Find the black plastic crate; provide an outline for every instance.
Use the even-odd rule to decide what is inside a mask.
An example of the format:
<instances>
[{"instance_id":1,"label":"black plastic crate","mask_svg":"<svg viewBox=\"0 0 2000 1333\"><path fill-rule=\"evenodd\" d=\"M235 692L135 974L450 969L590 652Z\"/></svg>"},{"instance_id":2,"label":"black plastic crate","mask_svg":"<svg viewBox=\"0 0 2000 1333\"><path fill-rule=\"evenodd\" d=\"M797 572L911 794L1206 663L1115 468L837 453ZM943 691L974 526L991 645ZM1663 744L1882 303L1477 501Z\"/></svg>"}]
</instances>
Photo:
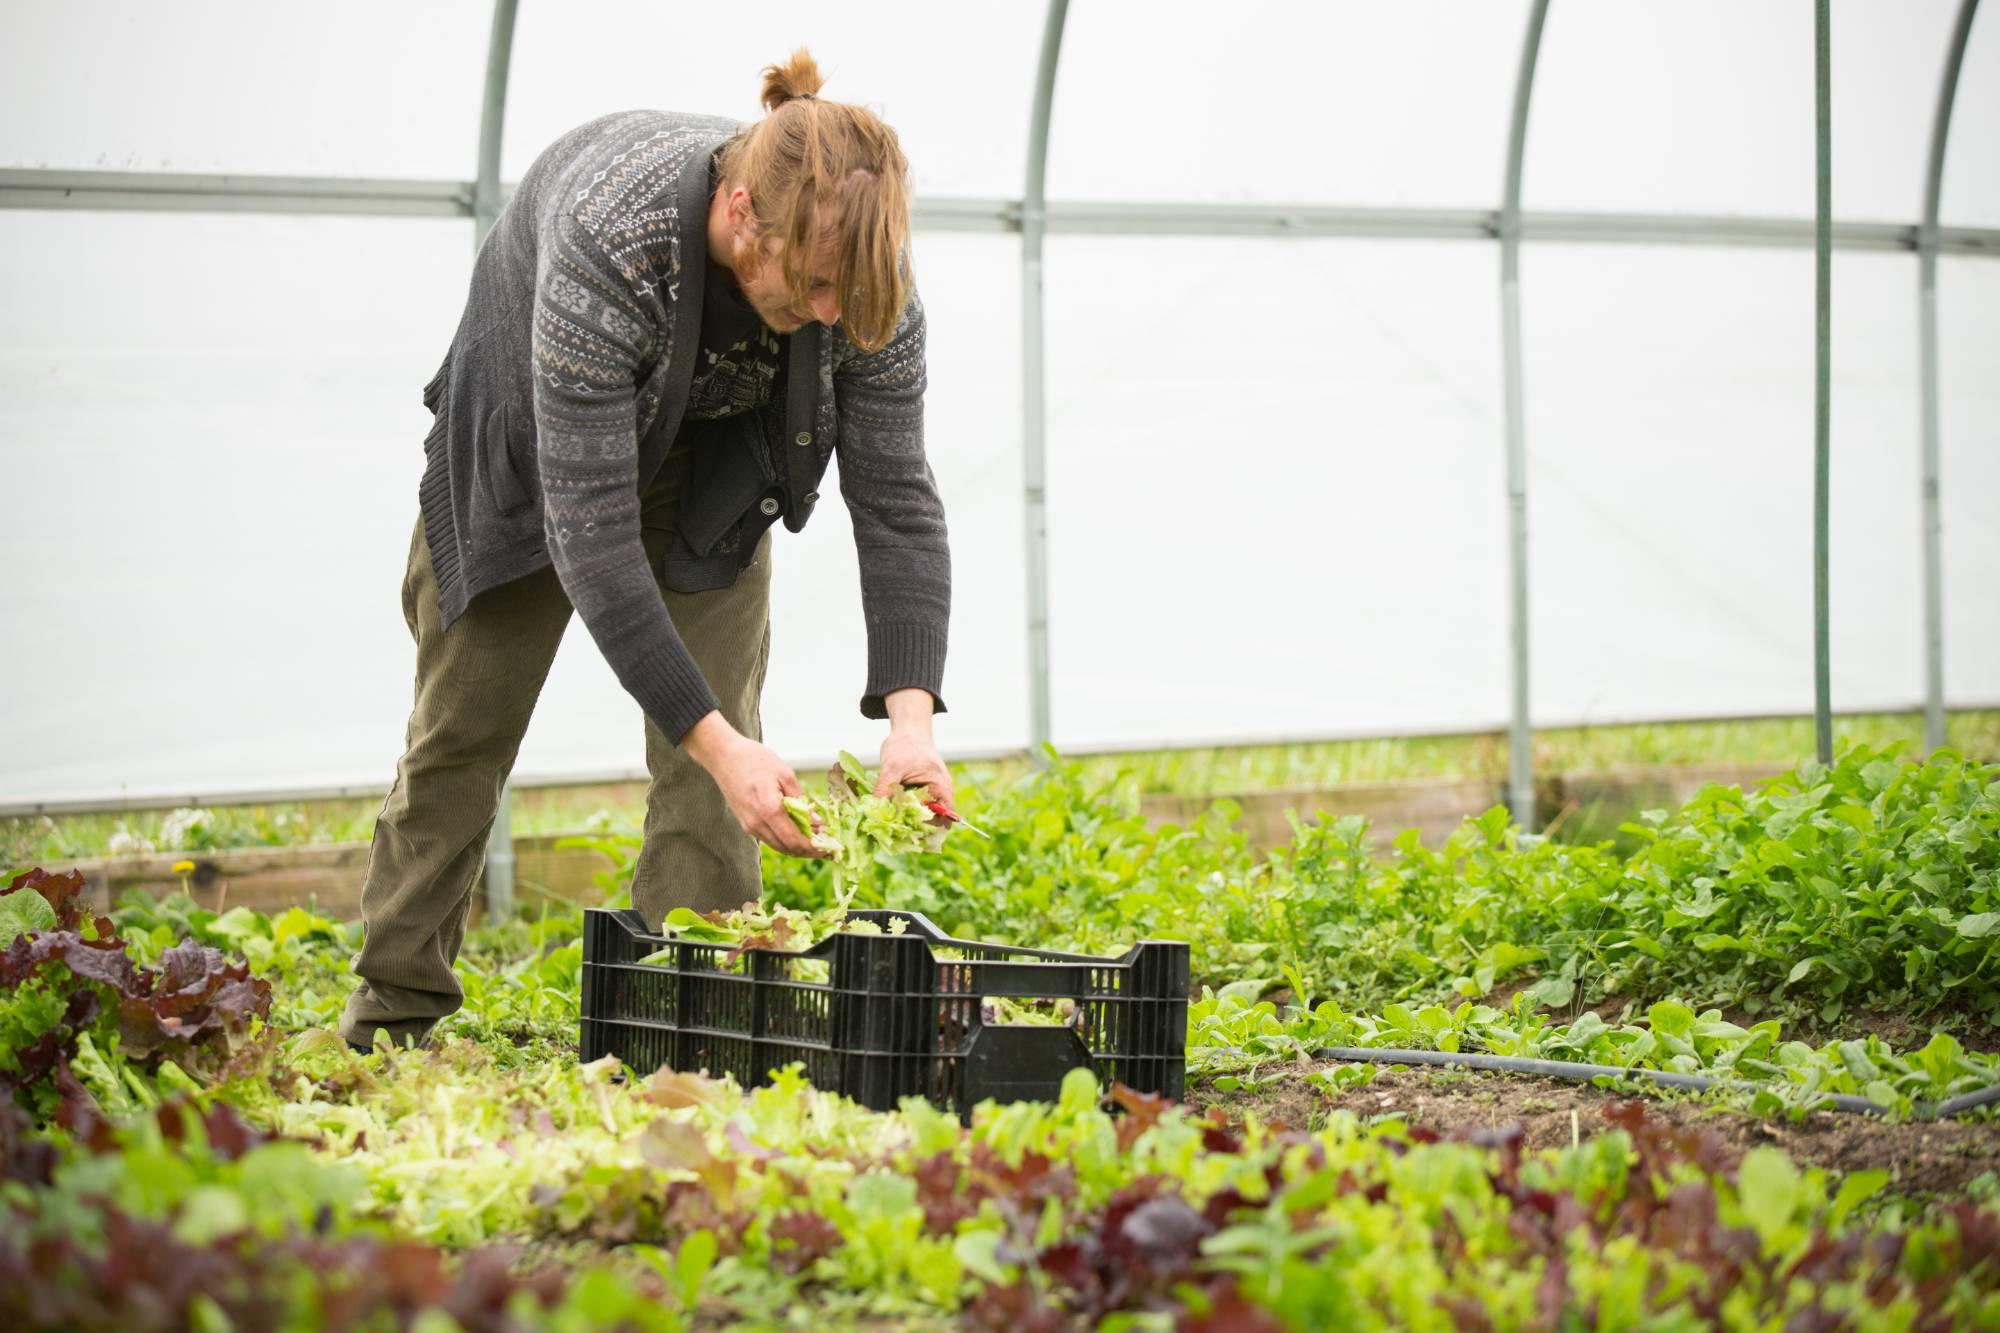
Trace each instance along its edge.
<instances>
[{"instance_id":1,"label":"black plastic crate","mask_svg":"<svg viewBox=\"0 0 2000 1333\"><path fill-rule=\"evenodd\" d=\"M897 917L907 924L901 935L836 934L801 952L747 950L730 966L731 945L674 940L647 931L636 911L588 909L585 917L580 1051L585 1062L610 1054L641 1074L661 1067L731 1075L745 1087L767 1082L771 1071L799 1061L815 1085L881 1111L914 1094L964 1116L981 1100L1053 1099L1069 1069L1092 1067L1101 1083L1178 1099L1183 1093L1190 948L1182 942L1143 941L1114 959L950 939L920 914L869 909L850 914L885 928ZM985 1022L984 999L1074 1000L1075 1014L1063 1027ZM637 963L670 944L676 952L669 965Z\"/></svg>"}]
</instances>

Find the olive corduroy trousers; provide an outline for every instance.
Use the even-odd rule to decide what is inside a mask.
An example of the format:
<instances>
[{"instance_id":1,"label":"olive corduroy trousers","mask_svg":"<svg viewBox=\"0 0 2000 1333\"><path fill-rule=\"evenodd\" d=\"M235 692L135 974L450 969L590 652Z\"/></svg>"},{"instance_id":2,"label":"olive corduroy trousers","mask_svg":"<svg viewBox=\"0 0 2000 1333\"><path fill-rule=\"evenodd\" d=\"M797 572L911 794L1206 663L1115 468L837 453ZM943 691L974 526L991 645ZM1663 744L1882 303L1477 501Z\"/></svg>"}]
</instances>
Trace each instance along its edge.
<instances>
[{"instance_id":1,"label":"olive corduroy trousers","mask_svg":"<svg viewBox=\"0 0 2000 1333\"><path fill-rule=\"evenodd\" d=\"M365 942L353 966L360 979L339 1026L349 1041L369 1042L379 1027L398 1043L421 1041L437 1021L460 1008L464 992L453 971L500 799L544 681L573 611L552 567L481 594L448 629L442 629L428 547L420 520L413 535L402 590L403 614L416 646L415 698L394 783L378 816L362 896ZM644 728L649 787L642 849L634 871L633 904L653 927L675 906L724 911L761 896L759 847L738 825L712 778L648 718ZM719 700L724 717L742 734L761 739L759 704L769 653L770 537L767 532L754 558L730 588L691 595L660 589L674 624ZM686 475L687 456L677 449L644 499L643 539L655 575L673 536L673 510Z\"/></svg>"}]
</instances>

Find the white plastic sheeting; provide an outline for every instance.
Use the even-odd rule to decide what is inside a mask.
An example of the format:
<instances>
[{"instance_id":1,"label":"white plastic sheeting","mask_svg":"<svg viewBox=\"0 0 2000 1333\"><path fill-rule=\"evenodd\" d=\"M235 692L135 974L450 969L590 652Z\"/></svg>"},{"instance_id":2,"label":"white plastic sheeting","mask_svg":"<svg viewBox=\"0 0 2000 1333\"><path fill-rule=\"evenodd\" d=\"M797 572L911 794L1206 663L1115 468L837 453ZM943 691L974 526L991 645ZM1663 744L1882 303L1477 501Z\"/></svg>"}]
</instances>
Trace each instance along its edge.
<instances>
[{"instance_id":1,"label":"white plastic sheeting","mask_svg":"<svg viewBox=\"0 0 2000 1333\"><path fill-rule=\"evenodd\" d=\"M1529 6L1522 1L1397 0L1394 4L1231 3L1227 7L1073 1L1068 14L1052 112L1047 193L1051 200L1250 202L1379 206L1496 207L1502 186L1516 58Z\"/></svg>"},{"instance_id":2,"label":"white plastic sheeting","mask_svg":"<svg viewBox=\"0 0 2000 1333\"><path fill-rule=\"evenodd\" d=\"M1494 726L1506 716L1506 585L1496 252L1476 243L1057 237L1047 244L1052 726L1057 745L1112 746Z\"/></svg>"},{"instance_id":3,"label":"white plastic sheeting","mask_svg":"<svg viewBox=\"0 0 2000 1333\"><path fill-rule=\"evenodd\" d=\"M0 166L180 172L458 179L474 174L491 0L344 0L338 5L273 4L268 0L200 0L158 5L138 0L68 0L51 6L9 2L0 13ZM148 220L134 217L125 225L143 230Z\"/></svg>"},{"instance_id":4,"label":"white plastic sheeting","mask_svg":"<svg viewBox=\"0 0 2000 1333\"><path fill-rule=\"evenodd\" d=\"M663 106L752 120L762 115L759 71L805 45L827 77L826 97L872 106L894 127L909 159L919 195L1018 197L1025 169L1029 105L1041 32L1041 7L1032 4L962 5L923 0L872 0L864 5L805 0L763 0L752 10L661 5L657 0L591 0L586 5L524 2L518 10L502 177L516 180L543 147L574 125L613 110Z\"/></svg>"},{"instance_id":5,"label":"white plastic sheeting","mask_svg":"<svg viewBox=\"0 0 2000 1333\"><path fill-rule=\"evenodd\" d=\"M467 221L0 211L0 468L11 503L0 537L0 802L387 783L402 740L412 658L397 600L427 419L417 397L455 326L472 249ZM1497 727L1506 719L1506 588L1497 247L1487 243L1052 236L1047 249L1050 575L1055 740L1068 748ZM1810 708L1812 263L1808 252L1545 244L1523 247L1535 719L1543 724ZM1460 207L1497 207L1524 3L1449 3L1207 6L1076 0L1056 84L1049 199ZM83 0L6 14L0 49L0 166L470 179L490 9L484 2L306 8L220 0L170 7ZM513 179L552 136L594 114L649 103L754 117L758 68L806 43L832 77L827 95L876 104L898 128L927 198L1019 196L1042 7L787 3L740 12L615 0L528 4L517 25L502 175ZM1812 174L1810 12L1778 3L1558 3L1551 11L1527 140L1527 209L1810 216ZM1017 238L921 233L915 258L932 325L928 437L953 531L957 589L942 744L964 754L1026 741ZM1841 254L1834 286L1834 701L1839 708L1913 706L1921 695L1915 258ZM1947 693L1959 705L2000 700L2000 520L2000 264L1948 257L1941 265ZM1912 223L1953 2L1835 4L1836 216ZM869 748L879 731L854 711L865 657L852 544L832 493L803 536L779 535L767 735L790 756ZM520 759L523 779L638 769L639 714L573 626ZM1981 16L1968 49L1942 200L1945 225L2000 226L2000 24Z\"/></svg>"},{"instance_id":6,"label":"white plastic sheeting","mask_svg":"<svg viewBox=\"0 0 2000 1333\"><path fill-rule=\"evenodd\" d=\"M1950 700L2000 700L2000 374L2000 267L1984 260L1948 259L1940 260L1941 424L1941 483L1946 694Z\"/></svg>"},{"instance_id":7,"label":"white plastic sheeting","mask_svg":"<svg viewBox=\"0 0 2000 1333\"><path fill-rule=\"evenodd\" d=\"M1812 217L1815 196L1814 6L1766 0L1675 0L1671 3L1553 1L1546 24L1530 122L1524 173L1524 205L1530 209ZM1840 221L1915 221L1919 214L1933 110L1958 0L1836 0L1832 7L1833 208ZM1968 57L1966 84L1983 81ZM1969 159L1957 163L1969 175L1983 174ZM1989 16L1973 26L1994 28Z\"/></svg>"},{"instance_id":8,"label":"white plastic sheeting","mask_svg":"<svg viewBox=\"0 0 2000 1333\"><path fill-rule=\"evenodd\" d=\"M1534 705L1538 717L1601 721L1693 714L1809 712L1812 706L1812 451L1811 404L1813 263L1811 252L1548 246L1528 249L1523 261L1533 587ZM1840 254L1835 257L1831 615L1833 698L1843 709L1906 708L1922 694L1919 402L1914 257ZM1995 662L1955 655L1946 676L1957 698L2000 698ZM1955 438L1993 439L2000 422L1992 401L1954 395ZM1947 582L1990 580L2000 568L1961 544L1947 560ZM1952 476L1949 528L1980 518L1974 477Z\"/></svg>"},{"instance_id":9,"label":"white plastic sheeting","mask_svg":"<svg viewBox=\"0 0 2000 1333\"><path fill-rule=\"evenodd\" d=\"M417 392L447 345L462 297L470 224L341 219L177 217L0 212L0 283L22 298L0 309L0 467L17 502L0 542L0 614L11 639L0 700L0 801L328 786L386 784L400 750L414 655L398 600L428 419ZM999 235L925 237L918 270L930 317L951 332L932 345L927 426L953 532L959 579L945 730L953 745L986 750L1018 743L1026 689L1021 657L1017 296L1012 243ZM878 728L857 713L866 668L856 563L844 513L832 489L803 535L778 534L773 657L764 712L771 739L799 756L869 747ZM522 776L642 769L642 715L573 622L517 764ZM36 262L53 245L79 245L149 276L114 308L66 299L73 276Z\"/></svg>"},{"instance_id":10,"label":"white plastic sheeting","mask_svg":"<svg viewBox=\"0 0 2000 1333\"><path fill-rule=\"evenodd\" d=\"M464 294L469 221L1 212L0 219L0 455L10 501L0 544L0 611L8 641L0 703L0 799L388 781L400 746L412 661L397 599L428 421L419 390L441 356Z\"/></svg>"}]
</instances>

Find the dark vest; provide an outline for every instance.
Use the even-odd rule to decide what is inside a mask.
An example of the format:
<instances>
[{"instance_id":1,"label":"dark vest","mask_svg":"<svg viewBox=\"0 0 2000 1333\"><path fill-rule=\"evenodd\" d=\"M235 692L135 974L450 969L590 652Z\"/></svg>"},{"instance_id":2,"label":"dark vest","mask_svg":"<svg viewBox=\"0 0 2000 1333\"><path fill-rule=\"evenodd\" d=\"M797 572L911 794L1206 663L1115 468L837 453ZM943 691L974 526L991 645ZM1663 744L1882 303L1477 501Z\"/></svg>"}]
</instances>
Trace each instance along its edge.
<instances>
[{"instance_id":1,"label":"dark vest","mask_svg":"<svg viewBox=\"0 0 2000 1333\"><path fill-rule=\"evenodd\" d=\"M776 390L767 402L751 411L718 420L682 422L677 446L691 449L690 471L675 523L676 538L664 557L663 579L668 588L683 594L729 587L753 558L764 532L782 517L788 530L801 531L819 498L817 489L826 470L828 451L812 446L819 417L820 363L826 327L812 323L786 338Z\"/></svg>"}]
</instances>

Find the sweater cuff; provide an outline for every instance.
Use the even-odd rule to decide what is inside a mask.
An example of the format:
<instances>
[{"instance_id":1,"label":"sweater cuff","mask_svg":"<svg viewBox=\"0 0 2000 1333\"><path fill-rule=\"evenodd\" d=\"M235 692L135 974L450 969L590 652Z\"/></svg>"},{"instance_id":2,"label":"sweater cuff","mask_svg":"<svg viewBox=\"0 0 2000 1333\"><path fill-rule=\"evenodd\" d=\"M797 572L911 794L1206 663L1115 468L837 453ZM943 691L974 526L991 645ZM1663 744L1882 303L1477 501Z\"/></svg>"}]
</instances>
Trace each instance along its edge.
<instances>
[{"instance_id":1,"label":"sweater cuff","mask_svg":"<svg viewBox=\"0 0 2000 1333\"><path fill-rule=\"evenodd\" d=\"M645 712L677 747L691 728L720 704L683 643L675 641L647 654L631 670L623 682Z\"/></svg>"},{"instance_id":2,"label":"sweater cuff","mask_svg":"<svg viewBox=\"0 0 2000 1333\"><path fill-rule=\"evenodd\" d=\"M948 711L940 694L946 651L946 633L935 626L906 623L871 624L868 631L868 678L860 705L863 716L875 720L887 719L886 695L904 688L923 688L932 695L934 712L941 714Z\"/></svg>"}]
</instances>

